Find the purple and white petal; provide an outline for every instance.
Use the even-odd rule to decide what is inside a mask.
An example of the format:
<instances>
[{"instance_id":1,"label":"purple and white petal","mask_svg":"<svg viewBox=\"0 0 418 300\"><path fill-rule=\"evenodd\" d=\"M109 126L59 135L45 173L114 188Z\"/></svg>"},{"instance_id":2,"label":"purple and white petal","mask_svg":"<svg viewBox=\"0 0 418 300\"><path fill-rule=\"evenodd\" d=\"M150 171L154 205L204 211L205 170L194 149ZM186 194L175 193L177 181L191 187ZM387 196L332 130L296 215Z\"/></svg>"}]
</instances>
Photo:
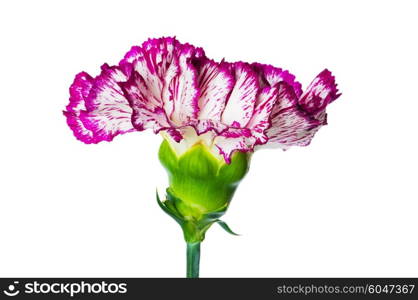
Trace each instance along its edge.
<instances>
[{"instance_id":1,"label":"purple and white petal","mask_svg":"<svg viewBox=\"0 0 418 300\"><path fill-rule=\"evenodd\" d=\"M172 126L184 126L189 124L191 120L196 120L198 111L198 100L197 75L196 71L191 63L192 58L203 55L199 49L189 45L183 45L173 38L163 38L161 39L151 39L144 43L141 48L135 48L130 51L125 58L125 61L132 61L133 69L138 74L132 74L135 78L139 92L136 94L142 94L142 102L148 102L155 106L160 107L164 112ZM153 108L147 110L161 114L161 111L157 111ZM139 118L143 121L147 121L146 118ZM134 115L138 116L142 114L138 112ZM135 124L139 127L144 125ZM137 106L134 110L139 110Z\"/></svg>"},{"instance_id":2,"label":"purple and white petal","mask_svg":"<svg viewBox=\"0 0 418 300\"><path fill-rule=\"evenodd\" d=\"M207 59L202 59L195 64L198 70L198 87L200 91L198 105L199 103L199 117L198 132L201 133L213 128L219 131L221 126L221 117L225 107L226 99L233 87L234 83L234 79L226 66Z\"/></svg>"},{"instance_id":3,"label":"purple and white petal","mask_svg":"<svg viewBox=\"0 0 418 300\"><path fill-rule=\"evenodd\" d=\"M121 91L117 83L118 80L123 80L127 77L116 67L111 67L103 65L101 74L93 79L86 73L79 73L70 89L70 103L67 107L66 115L68 124L78 139L86 143L97 143L104 140L109 141L116 135L127 132L132 131L133 127L130 120L132 111Z\"/></svg>"},{"instance_id":4,"label":"purple and white petal","mask_svg":"<svg viewBox=\"0 0 418 300\"><path fill-rule=\"evenodd\" d=\"M268 143L276 143L285 148L296 145L301 145L305 143L308 136L313 136L311 131L322 125L320 121L314 118L299 108L298 105L295 105L279 109L275 107L272 112L271 117L271 127L267 129L266 134L269 138ZM293 88L285 83L279 85L279 94L277 102L281 102L282 101L291 103L298 99Z\"/></svg>"},{"instance_id":5,"label":"purple and white petal","mask_svg":"<svg viewBox=\"0 0 418 300\"><path fill-rule=\"evenodd\" d=\"M295 80L295 76L286 70L283 70L270 65L261 64L257 63L254 63L250 66L257 72L259 80L260 86L263 87L267 85L272 87L279 83L284 82L289 85L293 87L295 94L299 97L302 93L302 87L300 83Z\"/></svg>"},{"instance_id":6,"label":"purple and white petal","mask_svg":"<svg viewBox=\"0 0 418 300\"><path fill-rule=\"evenodd\" d=\"M256 73L251 69L249 65L241 62L233 64L231 69L234 73L235 80L235 84L227 101L222 117L222 122L225 124L235 128L245 127L253 115L254 107L259 87Z\"/></svg>"},{"instance_id":7,"label":"purple and white petal","mask_svg":"<svg viewBox=\"0 0 418 300\"><path fill-rule=\"evenodd\" d=\"M94 134L94 142L107 141L111 141L116 135L132 131L134 130L131 121L132 110L118 83L127 79L126 75L117 67L113 66L103 65L101 74L94 79L94 83L88 96L85 102L86 110L80 111L80 119L87 129L91 130Z\"/></svg>"},{"instance_id":8,"label":"purple and white petal","mask_svg":"<svg viewBox=\"0 0 418 300\"><path fill-rule=\"evenodd\" d=\"M93 79L90 75L85 72L80 72L82 73L77 74L75 78L73 83L70 88L70 102L67 106L66 109L68 112L77 113L81 110L86 110L85 104L85 100L88 96L93 85Z\"/></svg>"},{"instance_id":9,"label":"purple and white petal","mask_svg":"<svg viewBox=\"0 0 418 300\"><path fill-rule=\"evenodd\" d=\"M93 132L85 127L79 116L81 110L86 110L85 104L85 100L88 96L93 85L93 79L90 75L85 72L80 72L82 73L77 74L75 78L73 83L70 88L70 102L67 106L65 111L63 112L66 117L68 126L70 127L73 132L75 137L79 140L85 143L91 143L94 141L94 137Z\"/></svg>"},{"instance_id":10,"label":"purple and white petal","mask_svg":"<svg viewBox=\"0 0 418 300\"><path fill-rule=\"evenodd\" d=\"M94 143L94 134L92 130L86 128L82 121L81 122L80 117L78 113L71 112L67 111L63 111L64 115L66 116L67 122L68 125L73 132L74 136L79 140L87 144Z\"/></svg>"},{"instance_id":11,"label":"purple and white petal","mask_svg":"<svg viewBox=\"0 0 418 300\"><path fill-rule=\"evenodd\" d=\"M179 62L180 70L178 75L172 78L171 82L169 84L169 90L173 100L173 110L170 116L170 119L175 126L184 126L197 123L196 122L199 110L198 103L199 92L197 80L197 72L193 66L185 56L179 56Z\"/></svg>"},{"instance_id":12,"label":"purple and white petal","mask_svg":"<svg viewBox=\"0 0 418 300\"><path fill-rule=\"evenodd\" d=\"M147 129L152 129L155 133L165 128L170 128L171 126L166 114L162 107L163 105L161 100L154 94L152 89L140 74L135 71L127 81L119 83L119 84L125 95L132 110L132 114L131 121L136 130L141 131Z\"/></svg>"},{"instance_id":13,"label":"purple and white petal","mask_svg":"<svg viewBox=\"0 0 418 300\"><path fill-rule=\"evenodd\" d=\"M312 118L304 112L295 107L291 107L282 111L272 119L272 127L267 130L267 135L269 139L268 143L277 143L281 145L285 148L298 145L301 146L305 145L309 142L306 141L307 137L313 137L313 133L321 126L320 122Z\"/></svg>"},{"instance_id":14,"label":"purple and white petal","mask_svg":"<svg viewBox=\"0 0 418 300\"><path fill-rule=\"evenodd\" d=\"M218 149L220 156L221 154L228 165L231 161L231 158L234 152L237 151L248 152L253 151L254 146L256 142L256 138L251 135L251 131L245 128L241 129L231 128L229 130L216 137L214 140L214 146Z\"/></svg>"},{"instance_id":15,"label":"purple and white petal","mask_svg":"<svg viewBox=\"0 0 418 300\"><path fill-rule=\"evenodd\" d=\"M298 102L302 109L310 114L315 116L320 114L323 110L324 111L327 105L335 100L339 97L337 86L335 82L335 79L331 72L325 69L314 79L300 98Z\"/></svg>"},{"instance_id":16,"label":"purple and white petal","mask_svg":"<svg viewBox=\"0 0 418 300\"><path fill-rule=\"evenodd\" d=\"M268 141L268 137L265 135L265 131L271 126L270 121L270 116L274 106L278 97L278 87L264 87L261 91L257 97L256 103L253 116L249 122L246 127L252 130L252 134L256 139L256 144L263 144Z\"/></svg>"}]
</instances>

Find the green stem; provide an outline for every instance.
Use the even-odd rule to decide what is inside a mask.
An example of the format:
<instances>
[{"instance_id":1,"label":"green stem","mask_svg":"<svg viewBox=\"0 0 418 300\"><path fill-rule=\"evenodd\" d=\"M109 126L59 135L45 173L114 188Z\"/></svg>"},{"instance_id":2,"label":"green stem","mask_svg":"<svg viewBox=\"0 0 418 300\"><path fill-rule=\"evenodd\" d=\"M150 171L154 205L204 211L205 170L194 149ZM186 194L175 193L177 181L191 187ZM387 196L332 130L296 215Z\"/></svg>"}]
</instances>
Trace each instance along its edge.
<instances>
[{"instance_id":1,"label":"green stem","mask_svg":"<svg viewBox=\"0 0 418 300\"><path fill-rule=\"evenodd\" d=\"M187 243L187 278L197 278L199 277L199 273L200 253L200 242L195 242L197 243Z\"/></svg>"}]
</instances>

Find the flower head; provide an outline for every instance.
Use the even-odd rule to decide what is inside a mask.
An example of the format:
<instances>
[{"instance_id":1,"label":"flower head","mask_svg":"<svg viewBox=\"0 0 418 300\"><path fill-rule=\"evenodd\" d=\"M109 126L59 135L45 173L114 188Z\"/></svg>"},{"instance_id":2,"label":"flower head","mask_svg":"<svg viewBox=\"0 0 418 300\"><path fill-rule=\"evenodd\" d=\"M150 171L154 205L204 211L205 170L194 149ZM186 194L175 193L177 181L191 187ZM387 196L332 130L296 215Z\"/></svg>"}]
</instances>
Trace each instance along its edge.
<instances>
[{"instance_id":1,"label":"flower head","mask_svg":"<svg viewBox=\"0 0 418 300\"><path fill-rule=\"evenodd\" d=\"M328 70L322 71L304 91L293 75L286 71L272 66L255 63L216 61L209 59L201 48L179 43L175 38L149 39L140 46L133 46L117 66L102 65L100 76L93 77L84 72L78 74L70 88L70 102L64 112L68 124L78 139L86 143L97 143L103 141L110 141L119 134L150 129L164 137L159 152L160 161L167 171L169 180L166 199L162 202L157 198L160 207L180 224L186 241L193 248L203 240L206 232L212 224L218 223L228 232L233 233L226 224L219 219L226 211L239 184L249 170L251 153L257 148L266 145L272 145L284 149L294 146L307 146L320 127L326 124L326 106L339 97L334 78Z\"/></svg>"},{"instance_id":2,"label":"flower head","mask_svg":"<svg viewBox=\"0 0 418 300\"><path fill-rule=\"evenodd\" d=\"M339 96L334 78L328 70L321 71L304 92L293 75L286 71L272 66L255 63L251 64L242 62L216 62L206 57L203 50L188 44L182 44L174 38L149 39L140 46L133 46L117 66L103 65L100 75L94 78L83 72L77 75L70 89L70 101L64 113L67 118L67 122L78 139L86 143L97 143L101 141L110 141L118 134L149 129L162 134L180 156L196 144L203 144L218 160L223 158L228 165L234 152L252 152L256 146L273 145L284 149L294 146L307 146L320 127L326 124L326 106Z\"/></svg>"}]
</instances>

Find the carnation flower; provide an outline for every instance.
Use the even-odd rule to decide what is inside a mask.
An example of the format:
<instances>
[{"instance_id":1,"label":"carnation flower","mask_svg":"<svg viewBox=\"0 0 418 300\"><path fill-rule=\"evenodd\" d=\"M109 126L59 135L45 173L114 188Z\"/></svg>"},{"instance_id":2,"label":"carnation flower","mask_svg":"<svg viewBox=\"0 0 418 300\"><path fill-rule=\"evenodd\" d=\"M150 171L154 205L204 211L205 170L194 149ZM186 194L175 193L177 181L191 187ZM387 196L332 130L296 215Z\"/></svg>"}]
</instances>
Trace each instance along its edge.
<instances>
[{"instance_id":1,"label":"carnation flower","mask_svg":"<svg viewBox=\"0 0 418 300\"><path fill-rule=\"evenodd\" d=\"M159 201L160 206L182 226L188 249L190 276L196 276L196 259L206 231L214 223L218 223L228 231L229 227L219 219L225 212L239 183L248 171L250 154L260 147L271 146L286 149L292 146L308 146L318 129L326 124L326 106L340 96L333 75L326 69L319 73L305 90L288 71L268 65L256 63L214 61L207 57L202 49L188 44L182 44L174 38L149 39L140 46L133 46L117 66L102 65L100 76L93 77L84 72L77 74L70 90L70 102L64 112L67 122L77 139L87 144L113 140L119 134L150 129L162 135L163 141L160 149L159 158L169 175L170 186L167 190L167 199L163 202Z\"/></svg>"}]
</instances>

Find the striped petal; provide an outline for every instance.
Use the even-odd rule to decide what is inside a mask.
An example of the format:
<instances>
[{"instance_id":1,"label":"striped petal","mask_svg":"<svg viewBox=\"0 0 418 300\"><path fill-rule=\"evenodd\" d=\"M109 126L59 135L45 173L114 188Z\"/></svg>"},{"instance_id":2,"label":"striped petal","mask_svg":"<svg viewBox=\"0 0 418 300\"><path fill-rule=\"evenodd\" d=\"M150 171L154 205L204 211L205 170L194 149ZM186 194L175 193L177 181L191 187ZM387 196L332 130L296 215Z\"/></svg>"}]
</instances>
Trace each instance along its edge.
<instances>
[{"instance_id":1,"label":"striped petal","mask_svg":"<svg viewBox=\"0 0 418 300\"><path fill-rule=\"evenodd\" d=\"M183 45L173 38L150 39L140 47L133 47L124 58L123 63L131 63L133 67L133 72L128 82L121 84L134 112L133 117L134 126L139 130L152 127L157 133L160 129L188 125L190 121L197 118L198 108L198 102L197 73L190 61L194 58L203 55L202 51L188 44Z\"/></svg>"},{"instance_id":2,"label":"striped petal","mask_svg":"<svg viewBox=\"0 0 418 300\"><path fill-rule=\"evenodd\" d=\"M257 63L254 63L250 66L257 72L260 86L263 87L267 85L270 86L274 86L279 83L284 82L293 87L295 94L299 97L302 93L302 87L300 83L295 80L295 76L289 72L280 68L275 67L270 65L261 64Z\"/></svg>"},{"instance_id":3,"label":"striped petal","mask_svg":"<svg viewBox=\"0 0 418 300\"><path fill-rule=\"evenodd\" d=\"M218 149L220 156L221 154L228 165L231 161L232 154L236 151L248 152L253 150L253 146L257 140L251 135L251 130L245 128L241 129L235 128L230 128L214 139L214 146Z\"/></svg>"},{"instance_id":4,"label":"striped petal","mask_svg":"<svg viewBox=\"0 0 418 300\"><path fill-rule=\"evenodd\" d=\"M128 81L119 83L132 109L132 123L135 128L140 131L147 129L151 129L157 132L163 129L171 127L164 110L162 107L163 105L161 100L157 98L159 96L154 94L153 87L148 84L138 72L134 72L131 76Z\"/></svg>"},{"instance_id":5,"label":"striped petal","mask_svg":"<svg viewBox=\"0 0 418 300\"><path fill-rule=\"evenodd\" d=\"M132 111L117 82L121 80L126 80L126 75L117 67L110 67L107 65L103 65L101 74L94 79L85 73L79 73L70 89L70 103L65 114L67 118L67 122L77 138L86 143L97 143L101 141L111 141L116 135L128 132L133 131L133 127L131 121L131 115Z\"/></svg>"},{"instance_id":6,"label":"striped petal","mask_svg":"<svg viewBox=\"0 0 418 300\"><path fill-rule=\"evenodd\" d=\"M322 125L321 122L315 119L295 105L294 106L290 106L280 109L275 108L272 113L271 118L271 127L267 130L266 134L269 138L268 142L278 144L281 148L286 148L297 145L305 145L309 143L306 139L313 136L312 132L320 126ZM292 86L282 83L279 87L278 103L284 102L285 103L293 103L297 101L297 96Z\"/></svg>"},{"instance_id":7,"label":"striped petal","mask_svg":"<svg viewBox=\"0 0 418 300\"><path fill-rule=\"evenodd\" d=\"M184 126L189 125L191 121L195 121L197 118L199 109L198 106L198 101L199 91L197 81L197 73L190 61L188 52L181 52L179 59L179 72L177 76L174 76L168 84L169 88L169 92L173 101L173 109L171 113L170 118L174 125L179 126Z\"/></svg>"},{"instance_id":8,"label":"striped petal","mask_svg":"<svg viewBox=\"0 0 418 300\"><path fill-rule=\"evenodd\" d=\"M235 77L235 84L229 97L222 116L222 122L227 125L237 128L244 127L252 117L259 86L256 73L252 70L248 64L239 62L232 65L232 69Z\"/></svg>"},{"instance_id":9,"label":"striped petal","mask_svg":"<svg viewBox=\"0 0 418 300\"><path fill-rule=\"evenodd\" d=\"M79 115L80 111L85 109L85 100L88 96L93 85L93 79L90 75L85 72L80 72L82 73L77 74L75 78L73 83L70 88L70 102L67 106L65 111L63 112L66 117L67 123L72 130L76 138L86 143L92 143L94 138L93 132L85 127L81 121Z\"/></svg>"},{"instance_id":10,"label":"striped petal","mask_svg":"<svg viewBox=\"0 0 418 300\"><path fill-rule=\"evenodd\" d=\"M246 128L251 128L252 134L256 139L256 144L263 144L267 142L268 138L265 132L270 126L270 116L277 99L278 95L278 87L265 87L260 93L257 97L257 99L253 115Z\"/></svg>"},{"instance_id":11,"label":"striped petal","mask_svg":"<svg viewBox=\"0 0 418 300\"><path fill-rule=\"evenodd\" d=\"M298 102L302 109L312 115L318 115L322 113L325 109L327 105L335 100L339 97L337 86L335 82L335 79L331 72L325 69L314 79L300 98Z\"/></svg>"},{"instance_id":12,"label":"striped petal","mask_svg":"<svg viewBox=\"0 0 418 300\"><path fill-rule=\"evenodd\" d=\"M225 65L218 64L211 60L205 59L198 61L197 67L199 76L198 77L198 86L200 90L200 94L198 103L199 105L199 123L197 129L199 133L205 132L211 129L216 129L218 132L226 128L221 125L221 119L225 106L226 100L234 85L234 80L230 72Z\"/></svg>"}]
</instances>

